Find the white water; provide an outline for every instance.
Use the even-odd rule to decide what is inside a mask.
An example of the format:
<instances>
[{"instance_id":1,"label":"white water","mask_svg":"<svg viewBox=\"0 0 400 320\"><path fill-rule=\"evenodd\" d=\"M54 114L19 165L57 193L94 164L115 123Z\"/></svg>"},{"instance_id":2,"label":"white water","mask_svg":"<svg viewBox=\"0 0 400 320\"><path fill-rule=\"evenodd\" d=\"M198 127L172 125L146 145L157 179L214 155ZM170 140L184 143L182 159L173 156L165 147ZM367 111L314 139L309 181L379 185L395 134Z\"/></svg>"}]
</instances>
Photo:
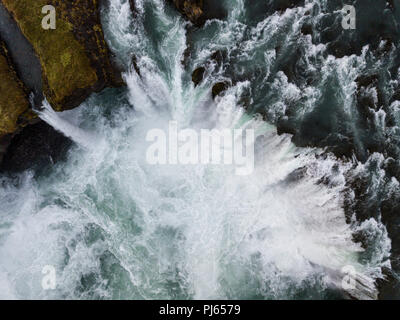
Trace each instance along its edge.
<instances>
[{"instance_id":1,"label":"white water","mask_svg":"<svg viewBox=\"0 0 400 320\"><path fill-rule=\"evenodd\" d=\"M186 41L185 22L177 15L166 12L162 0L153 0L149 8L138 0L139 16L134 26L127 23L131 20L128 1L112 0L110 9L106 11L108 36L121 61L128 65L130 49L138 55L141 78L131 69L124 74L129 90L121 96L111 92L91 98L79 108L60 116L47 107L40 114L41 118L76 142L67 162L55 166L47 177L35 179L28 173L22 174L17 185L4 178L0 193L1 212L0 229L0 298L121 298L125 299L158 298L263 298L267 299L324 297L326 288L340 288L343 266L352 266L358 271L361 284L350 294L360 298L377 297L372 280L380 275L380 267L390 248L384 228L373 220L363 225L346 223L342 207L345 176L353 166L329 156L320 156L323 150L295 148L288 135L277 136L275 127L248 116L238 102L241 93L249 84L245 82L232 87L223 98L212 101L209 84L219 79L210 77L195 89L181 63ZM170 119L179 121L180 127L211 128L248 126L264 137L256 146L257 151L255 172L247 177L235 176L233 166L150 166L146 161L146 133L152 128L167 128ZM366 228L371 234L382 233L382 249L375 260L361 263L359 256L363 249L352 241L352 233L360 228ZM41 288L42 268L46 265L54 265L57 271L57 290L47 292ZM146 12L156 22L159 41L152 43L147 29L142 23ZM220 43L232 41L229 35L222 33ZM299 172L299 178L293 178L293 172ZM233 13L230 22L237 24Z\"/></svg>"}]
</instances>

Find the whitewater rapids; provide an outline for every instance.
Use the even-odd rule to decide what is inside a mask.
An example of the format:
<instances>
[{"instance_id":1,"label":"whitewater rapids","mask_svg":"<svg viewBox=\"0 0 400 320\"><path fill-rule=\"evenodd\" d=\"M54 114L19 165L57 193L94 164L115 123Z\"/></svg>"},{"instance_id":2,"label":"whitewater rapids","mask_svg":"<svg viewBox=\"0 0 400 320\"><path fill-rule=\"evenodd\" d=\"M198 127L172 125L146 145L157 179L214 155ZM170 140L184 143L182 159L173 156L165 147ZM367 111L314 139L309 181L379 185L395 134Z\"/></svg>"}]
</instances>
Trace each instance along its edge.
<instances>
[{"instance_id":1,"label":"whitewater rapids","mask_svg":"<svg viewBox=\"0 0 400 320\"><path fill-rule=\"evenodd\" d=\"M384 226L372 219L361 224L354 220L346 221L343 205L347 176L355 164L339 160L319 149L295 147L289 135L278 135L275 127L256 116L246 114L240 99L249 86L248 81L239 82L230 88L224 96L212 101L211 85L224 77L217 66L212 66L201 85L195 87L182 63L187 43L186 22L160 0L137 1L137 16L134 21L127 0L111 0L109 6L103 8L103 21L110 46L125 67L126 90L107 90L90 98L77 109L60 114L53 112L47 103L39 113L40 117L75 142L65 162L57 164L43 177L27 172L14 179L2 176L0 192L0 298L55 299L286 299L334 298L348 295L362 299L377 298L374 280L380 277L390 251L390 243ZM234 166L177 165L151 166L146 161L146 133L153 128L167 128L170 120L176 120L182 128L212 128L244 126L255 129L259 137L256 144L256 163L254 173L245 177L235 175ZM233 47L244 25L240 21L243 8L242 1L232 1L232 10L226 22L211 22L220 32L215 46ZM379 234L379 252L368 260L360 258L365 249L352 240L354 232L363 228L374 234ZM46 265L56 267L56 290L42 290L42 270ZM342 290L343 268L349 266L356 270L357 286L352 290ZM284 75L275 80L285 100L300 94L299 89L287 83ZM283 21L272 16L252 29L254 37L269 34L262 30L268 22L269 28L278 27ZM209 47L200 36L196 43L200 48L192 65L200 64L215 47ZM307 7L287 11L287 20L300 19ZM337 61L327 60L324 68L340 68L351 60ZM131 65L132 52L137 55L140 76ZM265 54L265 63L273 63L275 53L270 51ZM246 41L246 46L253 47L257 45L254 39ZM277 103L272 112L280 113L282 104ZM311 54L316 54L322 47L314 47ZM311 88L305 94L312 100Z\"/></svg>"}]
</instances>

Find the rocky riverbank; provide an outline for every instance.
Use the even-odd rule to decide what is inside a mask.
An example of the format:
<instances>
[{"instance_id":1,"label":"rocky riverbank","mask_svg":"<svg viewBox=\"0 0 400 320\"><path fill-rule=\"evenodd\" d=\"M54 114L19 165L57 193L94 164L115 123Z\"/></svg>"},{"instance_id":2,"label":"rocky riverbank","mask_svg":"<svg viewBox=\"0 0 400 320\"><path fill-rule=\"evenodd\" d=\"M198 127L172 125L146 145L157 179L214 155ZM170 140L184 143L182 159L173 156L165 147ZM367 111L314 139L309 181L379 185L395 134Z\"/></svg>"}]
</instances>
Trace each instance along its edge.
<instances>
[{"instance_id":1,"label":"rocky riverbank","mask_svg":"<svg viewBox=\"0 0 400 320\"><path fill-rule=\"evenodd\" d=\"M41 101L44 96L56 111L61 111L71 109L81 104L91 93L100 91L107 87L114 87L123 85L119 70L114 65L112 55L104 39L99 13L100 7L99 1L91 0L76 1L46 0L0 0L0 13L3 17L0 27L0 37L5 40L2 46L2 73L8 68L6 79L0 89L1 100L0 105L0 137L1 145L0 154L4 153L12 137L19 132L26 122L21 118L23 114L28 114L30 118L34 118L28 98L30 93L34 94L36 107L40 106ZM43 30L42 25L42 8L46 5L53 5L56 10L56 29ZM40 153L41 148L35 150Z\"/></svg>"},{"instance_id":2,"label":"rocky riverbank","mask_svg":"<svg viewBox=\"0 0 400 320\"><path fill-rule=\"evenodd\" d=\"M0 86L0 162L2 158L1 155L5 150L13 134L20 128L28 123L34 116L29 107L28 93L26 88L17 75L15 68L7 49L4 43L0 41L0 73L1 77Z\"/></svg>"}]
</instances>

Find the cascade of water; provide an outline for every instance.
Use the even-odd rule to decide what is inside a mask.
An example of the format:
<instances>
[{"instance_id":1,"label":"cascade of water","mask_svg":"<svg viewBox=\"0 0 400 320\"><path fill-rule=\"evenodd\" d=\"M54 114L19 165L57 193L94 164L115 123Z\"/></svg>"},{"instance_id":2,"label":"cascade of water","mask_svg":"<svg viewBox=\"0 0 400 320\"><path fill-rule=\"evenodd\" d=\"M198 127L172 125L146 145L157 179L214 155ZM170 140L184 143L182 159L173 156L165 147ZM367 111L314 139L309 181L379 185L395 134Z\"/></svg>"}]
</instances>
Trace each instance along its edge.
<instances>
[{"instance_id":1,"label":"cascade of water","mask_svg":"<svg viewBox=\"0 0 400 320\"><path fill-rule=\"evenodd\" d=\"M80 120L73 123L54 113L46 102L40 117L84 148L73 148L67 162L55 166L49 175L35 180L28 174L21 175L17 187L3 177L4 187L0 188L0 202L6 204L0 217L0 284L4 296L22 298L222 298L327 298L341 288L343 267L351 266L359 276L357 287L349 293L357 298L376 298L376 291L373 280L380 276L380 269L391 247L385 228L374 220L362 225L346 222L343 206L343 192L346 187L345 175L351 170L353 164L341 161L319 149L294 147L289 135L278 135L275 127L246 113L240 98L253 85L248 81L239 81L213 102L210 85L226 77L215 63L201 85L194 88L181 62L186 48L186 22L167 8L163 0L137 1L138 14L133 24L128 0L110 0L109 5L103 8L103 19L109 44L126 68L125 75L129 105L116 92L111 104L103 95L94 96L81 106L75 115ZM251 128L257 132L255 170L250 176L236 176L233 166L191 165L167 165L153 166L146 162L146 133L153 128L167 129L170 120L176 120L182 128ZM201 38L193 46L201 48L193 55L194 65L200 65L211 52L224 47L233 55L239 39L250 33L241 49L245 61L253 52L273 71L276 53L265 49L278 31L291 26L294 30L311 5L307 1L305 7L286 11L283 21L272 15L250 30L243 20L244 1L231 1L234 9L226 21L214 21L207 24L211 38ZM303 91L288 82L286 76L280 73L272 90L280 90L283 100L274 102L272 114L282 112L284 103L302 96L308 99L300 113L306 113L322 88L310 88ZM380 234L380 255L366 262L360 260L361 246L353 241L353 232L361 227ZM44 292L41 287L41 272L44 265L53 265L57 272L57 290ZM341 69L340 63L327 59L322 66L327 74ZM311 49L307 59L318 57L323 48L306 42ZM140 77L130 66L132 51L137 55ZM345 80L351 83L355 76L351 74ZM350 93L344 91L344 100L349 99ZM353 57L341 62L350 65Z\"/></svg>"}]
</instances>

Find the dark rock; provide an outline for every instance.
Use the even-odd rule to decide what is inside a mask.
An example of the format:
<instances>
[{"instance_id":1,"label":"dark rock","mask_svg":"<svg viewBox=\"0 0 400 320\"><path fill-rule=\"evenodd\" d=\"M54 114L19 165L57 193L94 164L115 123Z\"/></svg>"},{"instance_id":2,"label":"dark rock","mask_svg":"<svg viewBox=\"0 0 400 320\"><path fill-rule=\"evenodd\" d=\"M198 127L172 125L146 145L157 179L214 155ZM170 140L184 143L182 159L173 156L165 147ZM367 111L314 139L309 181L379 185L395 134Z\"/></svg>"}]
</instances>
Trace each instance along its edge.
<instances>
[{"instance_id":1,"label":"dark rock","mask_svg":"<svg viewBox=\"0 0 400 320\"><path fill-rule=\"evenodd\" d=\"M380 1L366 0L364 1L355 1L351 3L355 6L357 14L357 22L356 29L352 30L343 30L339 19L337 19L337 15L327 15L321 19L318 29L322 43L328 44L328 53L340 58L344 56L349 56L353 54L360 55L364 46L368 45L371 50L379 54L383 54L392 49L392 43L398 42L399 36L395 21L398 20L398 10L390 10L387 6L388 1ZM339 12L343 6L342 2L336 2L332 1L330 10ZM381 42L386 40L385 46L380 47Z\"/></svg>"},{"instance_id":2,"label":"dark rock","mask_svg":"<svg viewBox=\"0 0 400 320\"><path fill-rule=\"evenodd\" d=\"M384 45L378 49L378 54L381 54L379 55L390 52L390 49L391 51L393 45L394 45L393 41L391 37L387 37L385 40L383 37L382 41L384 41Z\"/></svg>"},{"instance_id":3,"label":"dark rock","mask_svg":"<svg viewBox=\"0 0 400 320\"><path fill-rule=\"evenodd\" d=\"M311 35L313 34L312 25L310 24L304 24L301 29L301 33L304 35Z\"/></svg>"},{"instance_id":4,"label":"dark rock","mask_svg":"<svg viewBox=\"0 0 400 320\"><path fill-rule=\"evenodd\" d=\"M358 56L361 52L361 48L358 50L349 43L348 42L338 41L333 41L328 44L327 48L327 52L337 58L342 58L345 56L349 56L353 54L358 54Z\"/></svg>"},{"instance_id":5,"label":"dark rock","mask_svg":"<svg viewBox=\"0 0 400 320\"><path fill-rule=\"evenodd\" d=\"M222 66L227 57L226 51L218 50L211 55L210 60L205 64L209 67L211 63L215 63L219 66ZM206 72L206 67L201 66L195 69L192 74L192 80L195 85L196 86L202 82L204 78L205 70ZM185 51L185 55L183 63L186 67L188 66L188 62L189 58L185 56L187 52L188 56L190 53L188 49Z\"/></svg>"},{"instance_id":6,"label":"dark rock","mask_svg":"<svg viewBox=\"0 0 400 320\"><path fill-rule=\"evenodd\" d=\"M217 63L218 65L222 65L227 59L227 53L226 51L218 50L211 55L211 59Z\"/></svg>"},{"instance_id":7,"label":"dark rock","mask_svg":"<svg viewBox=\"0 0 400 320\"><path fill-rule=\"evenodd\" d=\"M355 80L358 86L358 88L363 87L367 87L371 85L377 86L378 80L379 80L378 75L374 74L370 75L362 75L358 76L356 80Z\"/></svg>"},{"instance_id":8,"label":"dark rock","mask_svg":"<svg viewBox=\"0 0 400 320\"><path fill-rule=\"evenodd\" d=\"M11 134L7 134L0 137L0 164L2 163L3 157L6 152L9 145L11 141L12 137L12 135Z\"/></svg>"},{"instance_id":9,"label":"dark rock","mask_svg":"<svg viewBox=\"0 0 400 320\"><path fill-rule=\"evenodd\" d=\"M304 0L277 0L273 1L273 9L276 11L283 12L287 10L304 4Z\"/></svg>"},{"instance_id":10,"label":"dark rock","mask_svg":"<svg viewBox=\"0 0 400 320\"><path fill-rule=\"evenodd\" d=\"M133 68L140 77L141 77L141 74L140 69L137 62L137 58L136 55L132 55L131 62L131 64Z\"/></svg>"},{"instance_id":11,"label":"dark rock","mask_svg":"<svg viewBox=\"0 0 400 320\"><path fill-rule=\"evenodd\" d=\"M376 74L371 74L369 75L361 75L357 77L356 81L358 89L357 92L357 107L360 112L363 116L364 120L369 119L374 117L374 113L371 113L370 109L378 110L378 108L384 104L384 96L381 91L379 85L379 76ZM372 87L376 90L377 94L377 102L372 95L367 93L365 90Z\"/></svg>"},{"instance_id":12,"label":"dark rock","mask_svg":"<svg viewBox=\"0 0 400 320\"><path fill-rule=\"evenodd\" d=\"M287 184L293 184L297 183L307 176L307 167L301 167L296 169L287 175L288 176L284 179L284 183Z\"/></svg>"},{"instance_id":13,"label":"dark rock","mask_svg":"<svg viewBox=\"0 0 400 320\"><path fill-rule=\"evenodd\" d=\"M244 0L244 5L246 9L245 12L248 20L248 24L255 26L256 24L277 12L282 13L286 11L286 9L293 8L297 6L304 6L304 0L268 0L264 1Z\"/></svg>"},{"instance_id":14,"label":"dark rock","mask_svg":"<svg viewBox=\"0 0 400 320\"><path fill-rule=\"evenodd\" d=\"M244 93L243 92L238 102L238 104L242 106L245 110L249 110L253 102L253 99L249 91ZM263 117L263 120L266 120L264 115L260 115Z\"/></svg>"},{"instance_id":15,"label":"dark rock","mask_svg":"<svg viewBox=\"0 0 400 320\"><path fill-rule=\"evenodd\" d=\"M286 134L290 134L295 135L297 132L295 125L289 122L287 119L282 118L278 120L277 127L277 131L278 135Z\"/></svg>"},{"instance_id":16,"label":"dark rock","mask_svg":"<svg viewBox=\"0 0 400 320\"><path fill-rule=\"evenodd\" d=\"M0 73L1 77L0 84L0 162L5 152L11 137L23 127L31 122L36 116L31 109L28 95L28 91L18 76L12 59L6 46L0 39Z\"/></svg>"},{"instance_id":17,"label":"dark rock","mask_svg":"<svg viewBox=\"0 0 400 320\"><path fill-rule=\"evenodd\" d=\"M176 7L183 16L196 25L200 25L204 23L205 19L203 8L204 3L203 0L171 0Z\"/></svg>"},{"instance_id":18,"label":"dark rock","mask_svg":"<svg viewBox=\"0 0 400 320\"><path fill-rule=\"evenodd\" d=\"M195 69L192 74L192 80L195 85L196 86L202 82L204 78L205 71L206 71L204 67L200 67L196 69Z\"/></svg>"},{"instance_id":19,"label":"dark rock","mask_svg":"<svg viewBox=\"0 0 400 320\"><path fill-rule=\"evenodd\" d=\"M204 0L203 9L204 15L204 19L206 20L217 19L222 20L226 18L228 14L227 10L225 9L223 5L223 1L208 0Z\"/></svg>"},{"instance_id":20,"label":"dark rock","mask_svg":"<svg viewBox=\"0 0 400 320\"><path fill-rule=\"evenodd\" d=\"M277 67L285 74L289 82L294 83L298 86L300 86L302 74L303 75L307 74L307 70L300 68L299 70L299 65L301 65L300 61L301 61L303 55L300 49L296 49L291 52L284 51L279 54L276 62Z\"/></svg>"},{"instance_id":21,"label":"dark rock","mask_svg":"<svg viewBox=\"0 0 400 320\"><path fill-rule=\"evenodd\" d=\"M38 123L27 126L21 132L12 139L6 153L0 166L0 171L10 173L21 172L30 169L40 169L44 167L49 166L65 158L68 149L72 144L71 140L67 138L43 121L41 119Z\"/></svg>"},{"instance_id":22,"label":"dark rock","mask_svg":"<svg viewBox=\"0 0 400 320\"><path fill-rule=\"evenodd\" d=\"M400 300L400 279L399 275L394 272L394 271L384 267L382 271L383 271L384 279L378 279L377 281L377 285L379 292L378 299L381 300Z\"/></svg>"},{"instance_id":23,"label":"dark rock","mask_svg":"<svg viewBox=\"0 0 400 320\"><path fill-rule=\"evenodd\" d=\"M129 0L130 6L131 11L135 14L137 13L137 9L136 7L135 0Z\"/></svg>"},{"instance_id":24,"label":"dark rock","mask_svg":"<svg viewBox=\"0 0 400 320\"><path fill-rule=\"evenodd\" d=\"M227 18L227 12L223 5L223 3L219 1L209 0L168 0L172 2L182 15L196 26L200 26L204 24L208 20L215 19L219 19L221 20Z\"/></svg>"},{"instance_id":25,"label":"dark rock","mask_svg":"<svg viewBox=\"0 0 400 320\"><path fill-rule=\"evenodd\" d=\"M215 84L212 89L212 93L213 99L219 95L224 92L229 88L229 84L226 82L219 82Z\"/></svg>"}]
</instances>

